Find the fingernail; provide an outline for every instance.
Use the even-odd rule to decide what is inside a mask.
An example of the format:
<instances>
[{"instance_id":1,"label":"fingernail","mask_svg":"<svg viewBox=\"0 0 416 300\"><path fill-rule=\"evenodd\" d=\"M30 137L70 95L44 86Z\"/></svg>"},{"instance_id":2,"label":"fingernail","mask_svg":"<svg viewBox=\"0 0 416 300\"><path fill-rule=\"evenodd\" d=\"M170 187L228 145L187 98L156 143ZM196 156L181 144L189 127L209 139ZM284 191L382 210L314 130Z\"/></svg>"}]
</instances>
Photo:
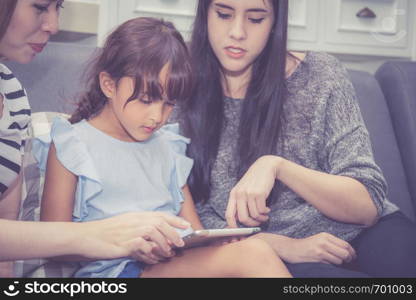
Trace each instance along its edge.
<instances>
[{"instance_id":1,"label":"fingernail","mask_svg":"<svg viewBox=\"0 0 416 300\"><path fill-rule=\"evenodd\" d=\"M190 226L192 225L190 223L186 221L182 221L182 225L185 226L189 227Z\"/></svg>"}]
</instances>

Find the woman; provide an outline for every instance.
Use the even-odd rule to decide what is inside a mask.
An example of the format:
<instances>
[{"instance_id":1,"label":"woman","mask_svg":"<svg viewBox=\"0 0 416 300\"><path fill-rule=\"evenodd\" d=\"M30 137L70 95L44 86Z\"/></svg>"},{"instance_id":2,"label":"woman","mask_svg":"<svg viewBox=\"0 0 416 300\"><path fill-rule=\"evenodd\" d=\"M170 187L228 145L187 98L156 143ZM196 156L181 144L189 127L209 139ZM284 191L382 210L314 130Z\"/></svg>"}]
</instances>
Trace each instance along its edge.
<instances>
[{"instance_id":1,"label":"woman","mask_svg":"<svg viewBox=\"0 0 416 300\"><path fill-rule=\"evenodd\" d=\"M159 257L171 257L172 243L177 246L183 246L183 242L174 228L187 228L189 224L176 217L161 213L147 213L143 212L123 215L105 220L81 224L59 223L35 223L0 220L0 243L2 247L0 253L0 261L55 256L67 254L80 254L88 258L114 258L132 255L145 262L154 258L153 249ZM21 173L23 148L28 136L27 130L30 122L30 107L24 89L6 66L0 63L0 219L17 219L20 205L22 178ZM58 16L64 0L1 0L0 5L0 60L11 60L21 63L28 63L45 47L50 37L58 31ZM2 266L9 270L1 269L3 275L10 273L10 264Z\"/></svg>"},{"instance_id":2,"label":"woman","mask_svg":"<svg viewBox=\"0 0 416 300\"><path fill-rule=\"evenodd\" d=\"M179 113L183 131L192 141L187 153L195 162L189 184L205 227L244 226L262 226L265 232L255 236L268 242L285 262L294 277L375 276L416 276L416 263L413 255L416 249L415 227L386 197L386 184L380 169L374 162L369 138L356 101L353 88L344 69L336 59L327 54L310 52L305 54L287 52L288 0L200 0L191 41L191 52L197 77L197 85L191 101ZM359 273L337 267L351 262L358 264ZM385 243L387 237L394 239L394 243Z\"/></svg>"}]
</instances>

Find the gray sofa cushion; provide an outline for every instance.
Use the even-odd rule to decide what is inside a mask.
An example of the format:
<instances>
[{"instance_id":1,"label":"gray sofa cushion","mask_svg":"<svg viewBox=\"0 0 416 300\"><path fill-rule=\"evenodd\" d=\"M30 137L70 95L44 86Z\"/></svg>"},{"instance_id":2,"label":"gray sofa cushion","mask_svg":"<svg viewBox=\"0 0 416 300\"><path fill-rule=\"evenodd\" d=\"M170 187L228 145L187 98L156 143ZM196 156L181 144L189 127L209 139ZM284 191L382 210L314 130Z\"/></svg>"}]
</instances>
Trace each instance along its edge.
<instances>
[{"instance_id":1,"label":"gray sofa cushion","mask_svg":"<svg viewBox=\"0 0 416 300\"><path fill-rule=\"evenodd\" d=\"M387 62L379 68L376 74L376 78L380 83L388 105L398 143L401 153L404 167L406 174L411 195L413 199L413 203L416 208L416 62Z\"/></svg>"},{"instance_id":2,"label":"gray sofa cushion","mask_svg":"<svg viewBox=\"0 0 416 300\"><path fill-rule=\"evenodd\" d=\"M29 99L33 112L49 111L71 113L73 112L77 93L83 90L82 77L89 60L94 52L97 48L88 46L69 45L62 43L50 43L38 57L37 57L28 65L22 65L10 62L6 63L25 88L28 94Z\"/></svg>"},{"instance_id":3,"label":"gray sofa cushion","mask_svg":"<svg viewBox=\"0 0 416 300\"><path fill-rule=\"evenodd\" d=\"M415 219L414 209L411 199L401 158L386 102L377 80L369 73L358 71L350 71L350 76L356 91L360 107L364 120L369 131L374 153L375 160L382 170L388 184L388 196L391 201L399 206L406 215L413 220Z\"/></svg>"}]
</instances>

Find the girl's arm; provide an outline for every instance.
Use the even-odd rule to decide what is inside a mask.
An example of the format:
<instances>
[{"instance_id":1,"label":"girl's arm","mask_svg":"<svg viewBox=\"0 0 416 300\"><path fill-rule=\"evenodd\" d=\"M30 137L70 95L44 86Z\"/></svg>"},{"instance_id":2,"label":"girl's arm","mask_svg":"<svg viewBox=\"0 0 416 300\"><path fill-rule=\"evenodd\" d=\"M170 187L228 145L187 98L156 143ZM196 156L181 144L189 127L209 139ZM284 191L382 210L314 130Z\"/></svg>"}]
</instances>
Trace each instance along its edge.
<instances>
[{"instance_id":1,"label":"girl's arm","mask_svg":"<svg viewBox=\"0 0 416 300\"><path fill-rule=\"evenodd\" d=\"M256 161L230 193L226 216L229 225L236 227L236 219L248 226L258 226L266 217L269 211L265 204L266 200L276 181L279 180L325 215L341 222L360 224L369 226L374 223L377 217L377 209L364 185L352 178L343 176L329 174L309 169L277 156L263 156Z\"/></svg>"},{"instance_id":2,"label":"girl's arm","mask_svg":"<svg viewBox=\"0 0 416 300\"><path fill-rule=\"evenodd\" d=\"M74 205L75 193L77 182L77 176L65 168L58 159L55 145L52 142L49 150L46 170L44 187L41 204L40 220L48 222L72 222L72 214ZM62 256L56 259L63 261L80 261L85 260L85 258L76 256Z\"/></svg>"},{"instance_id":3,"label":"girl's arm","mask_svg":"<svg viewBox=\"0 0 416 300\"><path fill-rule=\"evenodd\" d=\"M66 169L57 158L56 149L53 143L52 143L49 150L48 157L45 179L44 189L42 198L41 213L41 221L72 222L72 215L74 204L75 194L77 182L77 176Z\"/></svg>"},{"instance_id":4,"label":"girl's arm","mask_svg":"<svg viewBox=\"0 0 416 300\"><path fill-rule=\"evenodd\" d=\"M193 199L188 186L186 184L182 189L183 194L185 199L182 205L182 208L180 212L179 216L182 217L186 220L191 223L191 225L194 230L198 230L203 229L203 226L200 220L195 207Z\"/></svg>"}]
</instances>

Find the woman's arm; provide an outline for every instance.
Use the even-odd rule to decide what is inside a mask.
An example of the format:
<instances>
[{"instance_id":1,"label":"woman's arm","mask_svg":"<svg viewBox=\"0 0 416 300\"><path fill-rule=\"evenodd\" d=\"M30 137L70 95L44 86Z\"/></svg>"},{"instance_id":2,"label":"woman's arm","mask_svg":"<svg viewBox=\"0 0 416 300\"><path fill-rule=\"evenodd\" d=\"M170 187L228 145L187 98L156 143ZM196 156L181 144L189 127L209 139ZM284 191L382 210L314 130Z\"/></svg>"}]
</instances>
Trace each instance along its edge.
<instances>
[{"instance_id":1,"label":"woman's arm","mask_svg":"<svg viewBox=\"0 0 416 300\"><path fill-rule=\"evenodd\" d=\"M183 194L185 199L182 205L182 208L180 212L179 216L182 217L186 220L191 223L192 228L195 230L203 229L203 226L200 220L195 207L193 199L188 186L186 184L182 189Z\"/></svg>"},{"instance_id":2,"label":"woman's arm","mask_svg":"<svg viewBox=\"0 0 416 300\"><path fill-rule=\"evenodd\" d=\"M182 219L168 214L157 212L133 212L102 220L82 223L62 222L31 222L0 220L0 261L20 259L55 257L65 255L72 255L92 259L110 259L130 256L140 258L151 252L155 242L160 234L180 248L184 244L173 227L185 229L190 225ZM169 245L165 242L160 246L163 251Z\"/></svg>"},{"instance_id":3,"label":"woman's arm","mask_svg":"<svg viewBox=\"0 0 416 300\"><path fill-rule=\"evenodd\" d=\"M272 233L260 233L250 237L264 240L271 246L280 258L286 262L291 263L319 262L339 265L350 262L356 258L356 252L349 243L329 233L321 233L302 239L296 239Z\"/></svg>"},{"instance_id":4,"label":"woman's arm","mask_svg":"<svg viewBox=\"0 0 416 300\"><path fill-rule=\"evenodd\" d=\"M265 206L266 200L276 181L280 180L301 197L327 216L341 222L369 225L373 224L377 217L377 210L366 188L359 182L352 178L324 173L306 168L277 156L263 156L256 161L230 193L226 216L228 224L237 227L236 219L248 226L257 226L267 218L268 210Z\"/></svg>"},{"instance_id":5,"label":"woman's arm","mask_svg":"<svg viewBox=\"0 0 416 300\"><path fill-rule=\"evenodd\" d=\"M41 221L72 222L72 215L74 204L75 194L77 182L77 176L66 169L57 158L56 149L53 143L52 143L49 150L48 157L42 201L41 210Z\"/></svg>"},{"instance_id":6,"label":"woman's arm","mask_svg":"<svg viewBox=\"0 0 416 300\"><path fill-rule=\"evenodd\" d=\"M276 157L264 158L271 163L274 161L276 168L276 179L282 182L325 215L338 221L346 223L352 223L370 226L377 220L377 210L375 205L371 198L369 193L364 185L355 179L343 176L329 174L309 169L284 159Z\"/></svg>"}]
</instances>

